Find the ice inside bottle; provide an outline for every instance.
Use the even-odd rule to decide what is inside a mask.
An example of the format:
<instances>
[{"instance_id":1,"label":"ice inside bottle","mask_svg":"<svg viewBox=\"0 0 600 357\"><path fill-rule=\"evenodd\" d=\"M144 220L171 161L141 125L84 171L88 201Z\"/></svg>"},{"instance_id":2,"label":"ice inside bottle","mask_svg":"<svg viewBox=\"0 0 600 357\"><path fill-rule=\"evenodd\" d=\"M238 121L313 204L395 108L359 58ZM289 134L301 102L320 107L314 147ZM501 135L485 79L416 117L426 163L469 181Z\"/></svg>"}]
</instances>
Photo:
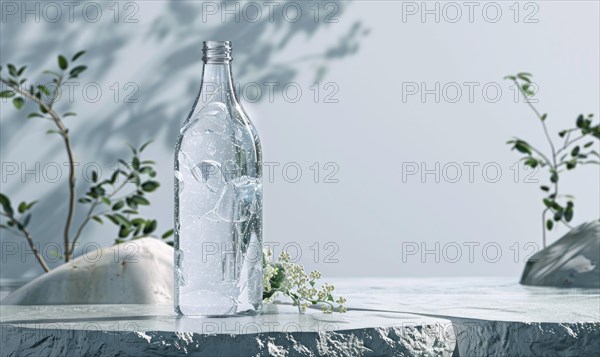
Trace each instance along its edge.
<instances>
[{"instance_id":1,"label":"ice inside bottle","mask_svg":"<svg viewBox=\"0 0 600 357\"><path fill-rule=\"evenodd\" d=\"M206 315L217 316L259 313L262 305L262 164L260 143L256 130L241 106L236 95L231 73L231 45L229 41L209 41L204 43L204 66L201 89L193 108L182 128L176 146L175 163L175 311L183 315Z\"/></svg>"}]
</instances>

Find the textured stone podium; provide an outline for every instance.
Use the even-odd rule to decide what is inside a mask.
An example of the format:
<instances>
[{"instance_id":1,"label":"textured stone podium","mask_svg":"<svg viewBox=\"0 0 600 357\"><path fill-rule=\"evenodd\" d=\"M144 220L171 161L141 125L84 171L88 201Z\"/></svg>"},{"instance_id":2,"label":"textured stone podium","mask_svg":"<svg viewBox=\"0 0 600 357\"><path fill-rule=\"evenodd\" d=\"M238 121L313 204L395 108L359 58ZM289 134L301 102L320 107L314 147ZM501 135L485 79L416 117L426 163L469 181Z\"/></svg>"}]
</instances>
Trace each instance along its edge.
<instances>
[{"instance_id":1,"label":"textured stone podium","mask_svg":"<svg viewBox=\"0 0 600 357\"><path fill-rule=\"evenodd\" d=\"M39 355L156 356L179 355L210 356L255 355L296 356L370 356L375 355L408 356L414 355L467 356L509 355L530 356L544 355L597 356L600 352L600 290L543 288L518 286L515 279L481 278L441 279L351 279L334 281L339 293L347 298L349 311L344 314L323 315L319 310L310 310L305 314L298 314L296 307L283 303L267 306L263 315L253 317L209 318L178 317L169 305L102 305L0 306L1 338L0 356Z\"/></svg>"}]
</instances>

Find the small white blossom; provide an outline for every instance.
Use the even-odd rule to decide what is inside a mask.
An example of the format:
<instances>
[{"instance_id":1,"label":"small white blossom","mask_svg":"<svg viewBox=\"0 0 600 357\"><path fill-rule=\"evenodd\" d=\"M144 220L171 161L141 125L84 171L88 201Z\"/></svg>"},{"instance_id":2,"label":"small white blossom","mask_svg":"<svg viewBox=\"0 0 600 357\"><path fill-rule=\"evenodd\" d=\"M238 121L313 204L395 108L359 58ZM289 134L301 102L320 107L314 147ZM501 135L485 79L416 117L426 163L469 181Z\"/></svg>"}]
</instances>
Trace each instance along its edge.
<instances>
[{"instance_id":1,"label":"small white blossom","mask_svg":"<svg viewBox=\"0 0 600 357\"><path fill-rule=\"evenodd\" d=\"M265 266L263 278L264 292L270 297L263 300L266 303L272 302L276 293L280 292L285 295L289 296L292 300L294 306L297 306L300 313L304 313L311 304L320 304L323 313L330 314L334 311L334 302L338 304L336 311L345 313L346 309L343 305L346 301L343 297L338 297L336 301L333 296L334 286L327 283L321 285L317 284L317 280L321 278L321 273L316 270L307 274L302 265L290 262L290 256L286 251L280 254L277 262L271 262L272 254L270 250L264 251L265 262ZM283 273L283 279L279 278L280 268ZM275 281L272 279L277 279L277 286L273 287L272 285Z\"/></svg>"}]
</instances>

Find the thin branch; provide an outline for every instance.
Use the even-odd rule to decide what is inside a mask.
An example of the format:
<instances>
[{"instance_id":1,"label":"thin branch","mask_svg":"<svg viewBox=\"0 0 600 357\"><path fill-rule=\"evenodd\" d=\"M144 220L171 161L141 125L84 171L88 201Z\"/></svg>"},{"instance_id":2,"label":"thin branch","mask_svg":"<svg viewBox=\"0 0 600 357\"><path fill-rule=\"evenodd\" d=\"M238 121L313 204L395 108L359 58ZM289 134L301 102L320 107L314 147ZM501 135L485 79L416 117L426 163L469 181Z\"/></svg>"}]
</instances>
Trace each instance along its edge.
<instances>
[{"instance_id":1,"label":"thin branch","mask_svg":"<svg viewBox=\"0 0 600 357\"><path fill-rule=\"evenodd\" d=\"M32 237L30 233L23 224L15 219L13 215L11 215L4 213L0 213L1 215L5 216L17 224L17 228L26 239L30 247L36 258L46 273L50 271L50 270L45 261L36 247Z\"/></svg>"},{"instance_id":2,"label":"thin branch","mask_svg":"<svg viewBox=\"0 0 600 357\"><path fill-rule=\"evenodd\" d=\"M97 199L91 206L87 213L86 217L82 222L78 228L73 238L71 245L70 252L74 252L77 240L78 240L84 228L87 224L92 218L94 209L95 209L99 202Z\"/></svg>"},{"instance_id":3,"label":"thin branch","mask_svg":"<svg viewBox=\"0 0 600 357\"><path fill-rule=\"evenodd\" d=\"M56 84L56 88L50 101L49 102L48 106L51 110L52 109L55 102L58 96L58 95L63 78L62 75L57 79Z\"/></svg>"},{"instance_id":4,"label":"thin branch","mask_svg":"<svg viewBox=\"0 0 600 357\"><path fill-rule=\"evenodd\" d=\"M94 209L96 208L99 203L97 199L91 206L87 213L86 218L82 222L78 228L76 233L73 238L71 245L71 253L73 253L75 249L76 244L80 237L85 227L91 220L93 216L100 215L106 213L107 211L96 214L93 213ZM110 198L120 191L129 181L127 179L117 187L107 198Z\"/></svg>"},{"instance_id":5,"label":"thin branch","mask_svg":"<svg viewBox=\"0 0 600 357\"><path fill-rule=\"evenodd\" d=\"M557 151L556 155L558 155L563 151L567 149L570 145L585 137L586 137L586 135L582 135L570 141L565 140L564 146Z\"/></svg>"},{"instance_id":6,"label":"thin branch","mask_svg":"<svg viewBox=\"0 0 600 357\"><path fill-rule=\"evenodd\" d=\"M545 135L550 145L551 151L552 153L554 166L556 166L556 152L554 144L550 137L547 127L545 123L545 120L542 119L542 116L532 103L529 101L525 92L521 87L517 81L513 81L521 93L525 101L534 112L539 119L542 124Z\"/></svg>"},{"instance_id":7,"label":"thin branch","mask_svg":"<svg viewBox=\"0 0 600 357\"><path fill-rule=\"evenodd\" d=\"M0 78L0 82L5 84L17 93L29 99L37 104L48 113L61 133L66 149L69 162L69 178L68 182L69 190L69 201L68 210L63 235L63 242L65 249L65 262L69 261L71 256L71 252L69 248L69 233L75 210L75 169L74 158L71 141L68 134L68 130L65 126L60 117L52 108L52 103L49 105L45 103L40 99L16 86L12 85L9 81L1 77ZM57 85L53 99L54 101L57 95L56 93L59 89Z\"/></svg>"},{"instance_id":8,"label":"thin branch","mask_svg":"<svg viewBox=\"0 0 600 357\"><path fill-rule=\"evenodd\" d=\"M543 235L543 248L546 248L546 214L549 209L550 208L546 208L542 213L542 217Z\"/></svg>"},{"instance_id":9,"label":"thin branch","mask_svg":"<svg viewBox=\"0 0 600 357\"><path fill-rule=\"evenodd\" d=\"M552 163L547 156L542 153L542 152L531 145L529 143L528 147L530 148L536 153L543 158L546 163L548 166L552 166Z\"/></svg>"}]
</instances>

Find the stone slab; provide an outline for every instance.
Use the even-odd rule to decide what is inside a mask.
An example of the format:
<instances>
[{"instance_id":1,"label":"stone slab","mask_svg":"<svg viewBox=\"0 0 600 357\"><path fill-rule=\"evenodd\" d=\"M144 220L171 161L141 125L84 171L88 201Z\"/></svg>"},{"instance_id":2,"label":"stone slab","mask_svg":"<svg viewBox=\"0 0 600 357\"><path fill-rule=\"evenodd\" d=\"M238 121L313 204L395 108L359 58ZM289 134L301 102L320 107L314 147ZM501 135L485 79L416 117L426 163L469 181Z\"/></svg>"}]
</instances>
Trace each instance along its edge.
<instances>
[{"instance_id":1,"label":"stone slab","mask_svg":"<svg viewBox=\"0 0 600 357\"><path fill-rule=\"evenodd\" d=\"M334 282L339 293L347 298L349 311L344 314L326 315L312 308L305 314L298 314L297 309L284 301L266 307L263 315L226 318L179 317L166 305L92 305L0 306L1 345L0 356L34 355L149 356L185 355L204 356L259 355L290 356L478 356L505 355L534 356L597 356L600 352L600 291L590 290L522 287L513 279L491 278L449 278L445 279L338 279Z\"/></svg>"}]
</instances>

